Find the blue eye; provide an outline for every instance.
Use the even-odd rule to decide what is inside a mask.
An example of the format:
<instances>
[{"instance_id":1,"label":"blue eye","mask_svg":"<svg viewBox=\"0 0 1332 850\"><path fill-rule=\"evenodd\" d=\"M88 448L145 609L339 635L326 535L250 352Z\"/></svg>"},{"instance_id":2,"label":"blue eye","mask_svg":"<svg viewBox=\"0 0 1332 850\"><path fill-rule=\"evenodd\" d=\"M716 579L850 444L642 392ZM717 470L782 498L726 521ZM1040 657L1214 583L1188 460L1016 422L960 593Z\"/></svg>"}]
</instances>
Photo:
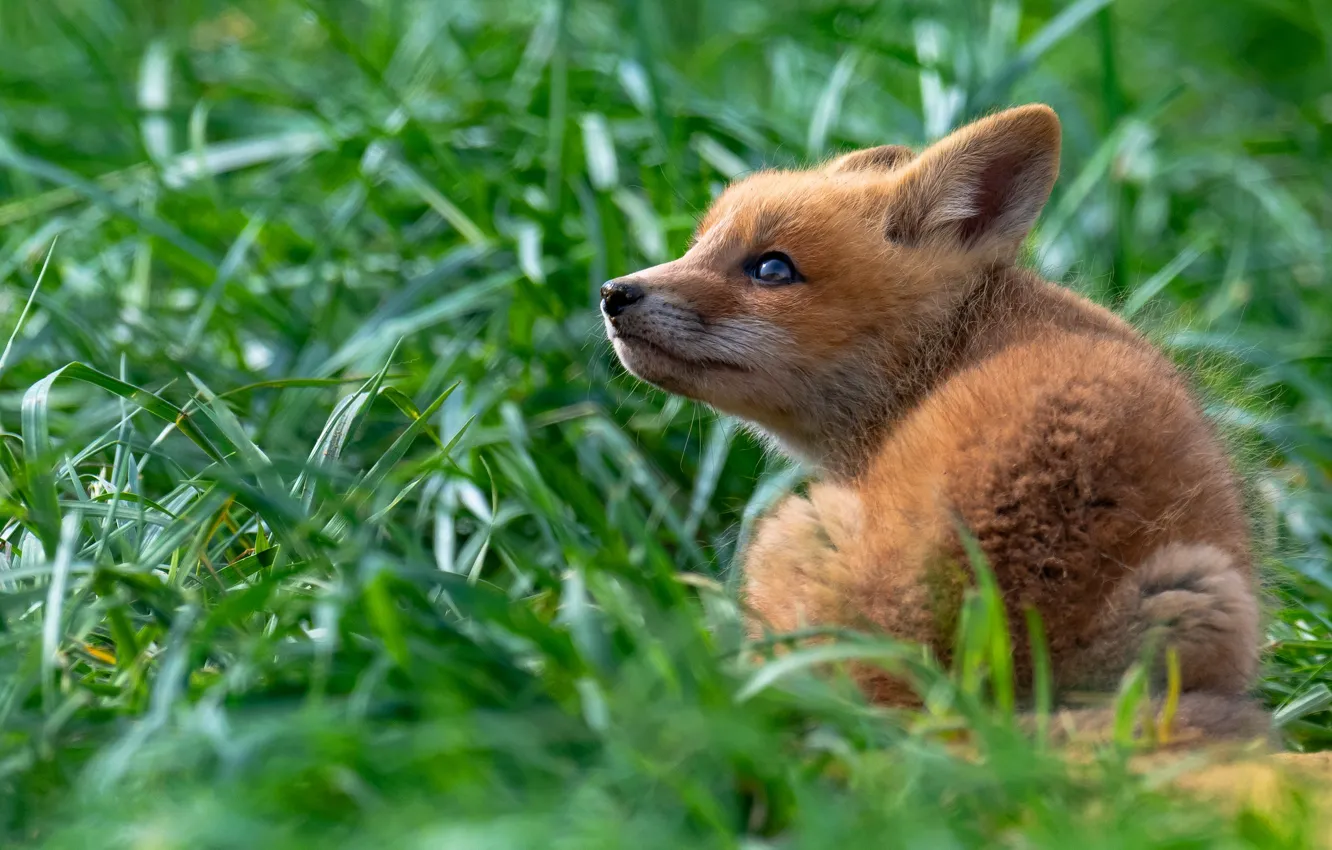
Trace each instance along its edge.
<instances>
[{"instance_id":1,"label":"blue eye","mask_svg":"<svg viewBox=\"0 0 1332 850\"><path fill-rule=\"evenodd\" d=\"M764 284L775 285L787 284L796 282L800 279L793 263L786 255L776 252L772 252L759 257L752 267L751 276L757 281Z\"/></svg>"}]
</instances>

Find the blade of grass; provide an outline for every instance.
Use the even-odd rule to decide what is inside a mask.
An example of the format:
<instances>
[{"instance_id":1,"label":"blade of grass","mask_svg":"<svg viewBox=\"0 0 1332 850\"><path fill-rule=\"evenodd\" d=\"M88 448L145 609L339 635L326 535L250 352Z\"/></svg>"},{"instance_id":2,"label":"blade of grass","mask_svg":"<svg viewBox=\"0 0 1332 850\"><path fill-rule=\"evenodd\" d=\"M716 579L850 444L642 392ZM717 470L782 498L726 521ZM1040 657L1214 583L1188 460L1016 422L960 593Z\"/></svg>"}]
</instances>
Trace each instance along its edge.
<instances>
[{"instance_id":1,"label":"blade of grass","mask_svg":"<svg viewBox=\"0 0 1332 850\"><path fill-rule=\"evenodd\" d=\"M79 513L69 513L62 518L58 544L55 548L43 619L42 636L42 662L41 667L43 707L49 713L54 709L56 694L56 668L58 663L61 639L63 634L64 606L68 581L81 519Z\"/></svg>"},{"instance_id":2,"label":"blade of grass","mask_svg":"<svg viewBox=\"0 0 1332 850\"><path fill-rule=\"evenodd\" d=\"M24 326L34 301L43 281L56 244L56 239L53 239L44 259L37 278L3 350L0 354L0 377L3 377L13 344Z\"/></svg>"},{"instance_id":3,"label":"blade of grass","mask_svg":"<svg viewBox=\"0 0 1332 850\"><path fill-rule=\"evenodd\" d=\"M0 164L23 171L41 179L73 190L94 203L132 222L145 231L162 239L210 268L216 268L218 260L211 251L173 226L156 217L144 215L122 204L95 183L78 176L68 170L34 156L21 153L0 137Z\"/></svg>"}]
</instances>

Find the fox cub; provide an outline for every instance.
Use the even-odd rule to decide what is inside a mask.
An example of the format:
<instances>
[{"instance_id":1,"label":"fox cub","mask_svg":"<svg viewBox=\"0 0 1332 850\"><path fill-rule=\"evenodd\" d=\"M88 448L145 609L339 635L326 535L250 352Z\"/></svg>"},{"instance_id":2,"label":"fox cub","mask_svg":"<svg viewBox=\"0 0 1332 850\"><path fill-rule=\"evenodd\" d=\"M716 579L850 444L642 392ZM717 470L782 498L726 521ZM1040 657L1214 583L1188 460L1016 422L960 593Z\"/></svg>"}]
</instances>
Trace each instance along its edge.
<instances>
[{"instance_id":1,"label":"fox cub","mask_svg":"<svg viewBox=\"0 0 1332 850\"><path fill-rule=\"evenodd\" d=\"M821 472L806 496L790 496L760 523L745 559L745 596L755 632L823 625L873 629L923 644L947 661L969 569L958 528L967 528L988 558L1007 606L1019 684L1030 681L1023 610L1034 607L1044 621L1055 685L1061 693L1113 690L1126 669L1152 646L1176 651L1184 689L1176 722L1214 737L1263 734L1267 717L1246 698L1258 665L1259 613L1248 524L1236 475L1184 378L1161 353L1116 315L1015 265L1020 247L1050 194L1058 169L1061 127L1052 109L1033 104L999 113L965 127L918 154L900 145L859 150L806 171L764 171L732 184L706 213L685 256L605 284L600 293L606 330L623 365L641 379L748 421L780 448ZM915 701L904 684L879 671L857 673L869 698L895 705Z\"/></svg>"}]
</instances>

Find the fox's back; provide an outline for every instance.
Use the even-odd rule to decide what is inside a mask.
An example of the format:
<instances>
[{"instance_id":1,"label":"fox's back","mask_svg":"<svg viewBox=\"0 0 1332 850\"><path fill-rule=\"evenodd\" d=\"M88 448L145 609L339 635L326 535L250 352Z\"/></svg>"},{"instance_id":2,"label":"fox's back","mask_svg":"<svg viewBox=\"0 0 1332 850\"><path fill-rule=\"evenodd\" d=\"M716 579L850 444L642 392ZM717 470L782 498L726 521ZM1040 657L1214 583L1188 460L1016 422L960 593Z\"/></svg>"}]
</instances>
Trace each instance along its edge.
<instances>
[{"instance_id":1,"label":"fox's back","mask_svg":"<svg viewBox=\"0 0 1332 850\"><path fill-rule=\"evenodd\" d=\"M939 382L889 435L855 486L865 518L863 544L874 559L910 572L931 569L962 556L952 523L957 520L977 538L1014 612L1031 605L1041 612L1057 645L1078 643L1122 577L1163 546L1204 542L1225 552L1246 575L1250 571L1247 527L1237 481L1221 444L1177 369L1132 329L1105 310L1026 275L1021 296L1001 319L978 327L968 343L972 358ZM884 559L881 554L912 538L921 541L915 558ZM947 642L952 634L916 637ZM902 582L919 582L921 575L902 575ZM1069 585L1086 589L1070 595Z\"/></svg>"},{"instance_id":2,"label":"fox's back","mask_svg":"<svg viewBox=\"0 0 1332 850\"><path fill-rule=\"evenodd\" d=\"M1080 504L1099 515L1085 525L1106 544L1118 540L1150 547L1173 535L1210 540L1247 559L1248 539L1237 479L1220 439L1204 415L1186 376L1143 336L1107 310L1023 271L1015 271L1002 311L976 323L957 363L887 436L859 485L867 496L878 488L900 488L903 458L924 457L938 494L965 516L979 535L988 513L1000 527L1037 521L1025 515L1043 500L1067 513ZM1145 553L1129 549L1105 554L1132 562Z\"/></svg>"}]
</instances>

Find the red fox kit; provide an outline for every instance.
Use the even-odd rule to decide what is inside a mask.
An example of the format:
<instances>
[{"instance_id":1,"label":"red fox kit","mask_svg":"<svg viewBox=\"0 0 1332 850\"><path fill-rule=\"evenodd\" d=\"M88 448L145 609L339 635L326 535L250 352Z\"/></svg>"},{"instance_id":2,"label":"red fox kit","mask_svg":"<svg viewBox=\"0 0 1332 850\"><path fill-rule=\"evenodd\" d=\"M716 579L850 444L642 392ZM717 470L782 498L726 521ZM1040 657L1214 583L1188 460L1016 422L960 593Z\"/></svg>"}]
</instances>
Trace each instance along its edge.
<instances>
[{"instance_id":1,"label":"red fox kit","mask_svg":"<svg viewBox=\"0 0 1332 850\"><path fill-rule=\"evenodd\" d=\"M1177 651L1184 695L1177 721L1213 736L1260 734L1266 716L1245 698L1258 664L1259 616L1248 527L1236 475L1184 379L1167 359L1118 316L1015 265L1020 247L1047 199L1058 170L1061 126L1051 109L1036 105L1007 110L967 126L918 154L897 145L858 151L809 170L759 172L730 186L708 211L684 257L605 284L600 302L609 336L624 366L641 379L747 420L779 446L822 472L806 497L791 495L760 523L745 559L745 597L758 630L820 625L870 628L927 645L947 660L968 569L958 524L973 533L996 576L1017 638L1025 608L1034 606L1045 623L1056 688L1062 691L1112 690L1148 642ZM912 701L905 687L884 673L858 673L869 697L891 704ZM1024 648L1013 657L1020 682L1031 678Z\"/></svg>"}]
</instances>

